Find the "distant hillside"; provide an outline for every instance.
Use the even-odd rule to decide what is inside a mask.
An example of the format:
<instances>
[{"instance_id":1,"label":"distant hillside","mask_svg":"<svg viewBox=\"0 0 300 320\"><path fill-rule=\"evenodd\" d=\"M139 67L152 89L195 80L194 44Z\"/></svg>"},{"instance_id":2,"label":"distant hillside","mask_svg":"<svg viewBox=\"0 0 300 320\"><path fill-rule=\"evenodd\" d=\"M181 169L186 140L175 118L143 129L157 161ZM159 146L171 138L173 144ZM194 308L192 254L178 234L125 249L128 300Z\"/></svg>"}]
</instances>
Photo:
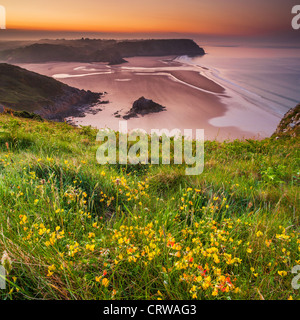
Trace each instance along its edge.
<instances>
[{"instance_id":1,"label":"distant hillside","mask_svg":"<svg viewBox=\"0 0 300 320\"><path fill-rule=\"evenodd\" d=\"M107 62L110 64L118 64L126 62L123 58L137 56L156 56L179 55L190 55L192 56L205 54L204 50L197 45L193 40L185 39L153 40L137 40L127 41L105 40L98 40L83 39L79 40L52 40L35 43L25 46L20 44L20 47L8 49L0 51L0 60L12 63L39 63L51 61L59 61L98 62Z\"/></svg>"},{"instance_id":2,"label":"distant hillside","mask_svg":"<svg viewBox=\"0 0 300 320\"><path fill-rule=\"evenodd\" d=\"M0 106L11 108L19 111L23 110L36 113L48 119L62 120L65 116L80 114L83 106L91 105L99 100L101 94L74 88L60 82L52 78L35 73L19 67L7 64L0 64Z\"/></svg>"},{"instance_id":3,"label":"distant hillside","mask_svg":"<svg viewBox=\"0 0 300 320\"><path fill-rule=\"evenodd\" d=\"M278 126L274 134L273 133L273 137L279 137L277 138L289 136L290 137L294 137L299 136L300 130L300 104L297 105L297 106L291 109L286 113L281 121Z\"/></svg>"}]
</instances>

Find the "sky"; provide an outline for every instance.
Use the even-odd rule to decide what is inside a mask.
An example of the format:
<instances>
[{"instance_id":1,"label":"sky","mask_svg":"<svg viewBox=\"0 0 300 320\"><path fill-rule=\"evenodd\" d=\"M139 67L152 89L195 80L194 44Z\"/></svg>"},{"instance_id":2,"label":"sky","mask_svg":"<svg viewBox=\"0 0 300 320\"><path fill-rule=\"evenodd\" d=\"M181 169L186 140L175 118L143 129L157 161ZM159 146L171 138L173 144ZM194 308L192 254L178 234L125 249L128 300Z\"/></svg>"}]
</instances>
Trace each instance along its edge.
<instances>
[{"instance_id":1,"label":"sky","mask_svg":"<svg viewBox=\"0 0 300 320\"><path fill-rule=\"evenodd\" d=\"M0 4L6 8L6 29L49 30L111 32L168 32L197 33L227 35L250 35L292 32L291 23L292 17L291 10L294 5L299 4L299 0L166 0L78 0L0 0Z\"/></svg>"}]
</instances>

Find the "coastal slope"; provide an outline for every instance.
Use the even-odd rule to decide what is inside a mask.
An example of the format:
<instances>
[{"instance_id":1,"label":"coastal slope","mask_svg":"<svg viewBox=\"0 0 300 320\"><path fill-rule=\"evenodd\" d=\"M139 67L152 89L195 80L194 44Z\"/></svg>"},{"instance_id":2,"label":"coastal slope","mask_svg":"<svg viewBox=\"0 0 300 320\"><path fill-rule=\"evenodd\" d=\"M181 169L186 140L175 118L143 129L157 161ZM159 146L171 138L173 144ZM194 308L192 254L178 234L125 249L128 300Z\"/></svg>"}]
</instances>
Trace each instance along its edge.
<instances>
[{"instance_id":1,"label":"coastal slope","mask_svg":"<svg viewBox=\"0 0 300 320\"><path fill-rule=\"evenodd\" d=\"M52 78L12 65L3 63L5 64L0 64L0 106L12 109L18 111L26 111L36 113L47 119L60 120L69 115L80 115L82 106L92 105L97 102L102 94L83 90L71 87Z\"/></svg>"}]
</instances>

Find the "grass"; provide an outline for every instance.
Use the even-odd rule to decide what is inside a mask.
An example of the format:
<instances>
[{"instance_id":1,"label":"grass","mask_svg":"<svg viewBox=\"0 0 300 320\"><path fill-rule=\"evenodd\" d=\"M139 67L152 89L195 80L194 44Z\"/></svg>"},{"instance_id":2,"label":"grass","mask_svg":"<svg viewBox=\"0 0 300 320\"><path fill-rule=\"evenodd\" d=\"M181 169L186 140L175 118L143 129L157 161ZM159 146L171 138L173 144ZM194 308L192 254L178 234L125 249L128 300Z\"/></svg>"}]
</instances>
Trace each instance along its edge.
<instances>
[{"instance_id":1,"label":"grass","mask_svg":"<svg viewBox=\"0 0 300 320\"><path fill-rule=\"evenodd\" d=\"M299 138L289 138L225 142L207 141L205 145L205 170L200 176L185 176L185 166L146 165L133 166L99 165L96 161L96 152L99 146L96 140L97 131L89 127L74 128L64 123L44 122L7 115L0 115L0 257L8 272L6 290L0 290L1 299L133 299L300 299L300 291L292 288L291 282L295 275L291 273L293 267L300 264L299 173Z\"/></svg>"}]
</instances>

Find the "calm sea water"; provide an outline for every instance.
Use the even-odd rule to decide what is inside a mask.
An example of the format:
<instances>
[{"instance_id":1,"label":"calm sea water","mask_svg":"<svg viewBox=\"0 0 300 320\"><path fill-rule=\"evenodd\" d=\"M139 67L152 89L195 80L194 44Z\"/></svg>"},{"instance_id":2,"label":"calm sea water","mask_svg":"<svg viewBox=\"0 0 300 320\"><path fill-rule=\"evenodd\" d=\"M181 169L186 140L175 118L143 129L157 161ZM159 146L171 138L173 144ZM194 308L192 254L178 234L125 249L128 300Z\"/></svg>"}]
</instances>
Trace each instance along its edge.
<instances>
[{"instance_id":1,"label":"calm sea water","mask_svg":"<svg viewBox=\"0 0 300 320\"><path fill-rule=\"evenodd\" d=\"M205 56L192 58L182 57L182 61L192 64L205 67L209 69L212 76L217 80L250 95L259 104L264 108L275 114L281 116L291 108L300 103L300 48L284 48L276 47L268 48L248 47L231 46L233 47L219 46L204 46L203 46L207 53Z\"/></svg>"}]
</instances>

